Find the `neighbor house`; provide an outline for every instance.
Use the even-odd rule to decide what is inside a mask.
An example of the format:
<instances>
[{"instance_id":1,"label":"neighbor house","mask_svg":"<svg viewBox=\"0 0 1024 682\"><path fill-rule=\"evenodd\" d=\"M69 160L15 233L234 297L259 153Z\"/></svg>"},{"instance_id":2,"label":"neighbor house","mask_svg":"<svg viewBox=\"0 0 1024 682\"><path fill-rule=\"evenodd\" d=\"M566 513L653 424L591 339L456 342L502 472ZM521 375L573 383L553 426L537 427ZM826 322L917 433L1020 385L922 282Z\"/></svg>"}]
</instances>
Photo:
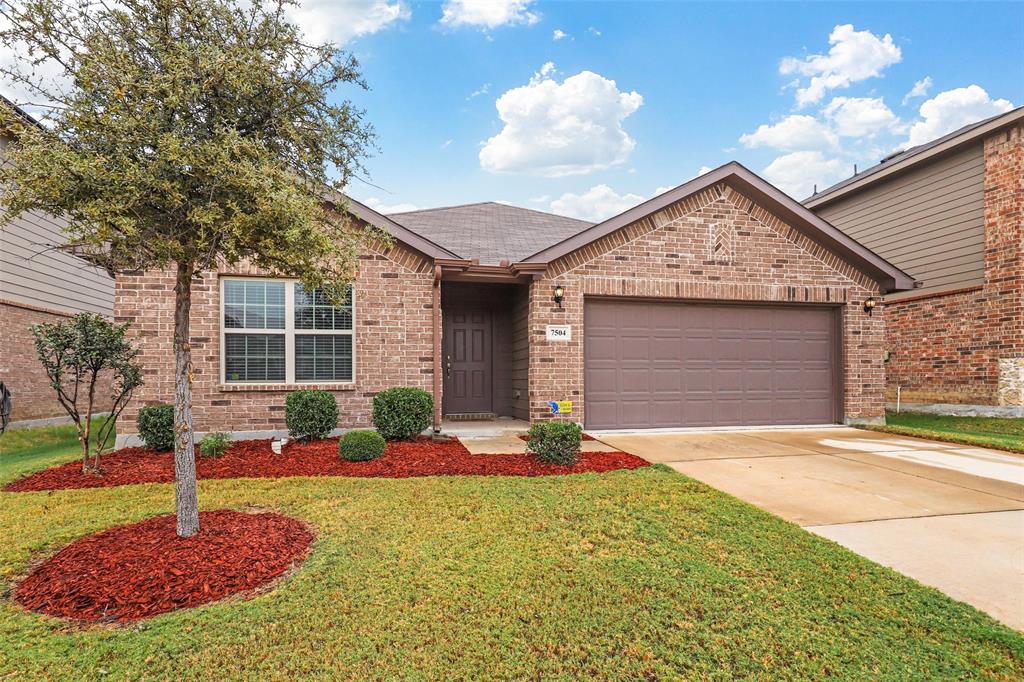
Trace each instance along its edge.
<instances>
[{"instance_id":1,"label":"neighbor house","mask_svg":"<svg viewBox=\"0 0 1024 682\"><path fill-rule=\"evenodd\" d=\"M395 243L370 245L363 253L349 304L336 309L295 282L243 267L202 272L193 285L192 332L195 428L255 436L284 429L284 395L295 388L319 388L334 392L340 407L342 428L369 426L372 397L383 388L402 384L431 391L436 401L435 430L444 418L573 419L592 429L633 429L757 425L828 424L882 419L884 394L884 319L867 304L884 295L913 288L913 279L737 163L727 164L597 225L520 208L487 203L383 216L352 200L346 206L355 218L389 232ZM142 350L146 384L127 411L119 432L132 435L139 406L173 399L173 274L154 271L117 276L115 319L130 323Z\"/></svg>"},{"instance_id":2,"label":"neighbor house","mask_svg":"<svg viewBox=\"0 0 1024 682\"><path fill-rule=\"evenodd\" d=\"M891 292L885 296L887 397L911 408L942 412L1024 417L1024 107L962 128L935 141L889 156L880 163L805 200L805 206L914 277L921 287L910 291Z\"/></svg>"},{"instance_id":3,"label":"neighbor house","mask_svg":"<svg viewBox=\"0 0 1024 682\"><path fill-rule=\"evenodd\" d=\"M32 212L0 225L0 380L12 394L11 413L12 427L27 426L66 420L66 413L60 404L36 355L31 329L32 324L57 322L78 313L87 312L113 317L114 279L104 270L61 248L67 242L63 232L65 222L58 217L39 212ZM0 163L6 159L11 136L0 131ZM34 120L4 98L0 97L0 106L7 107L33 124Z\"/></svg>"}]
</instances>

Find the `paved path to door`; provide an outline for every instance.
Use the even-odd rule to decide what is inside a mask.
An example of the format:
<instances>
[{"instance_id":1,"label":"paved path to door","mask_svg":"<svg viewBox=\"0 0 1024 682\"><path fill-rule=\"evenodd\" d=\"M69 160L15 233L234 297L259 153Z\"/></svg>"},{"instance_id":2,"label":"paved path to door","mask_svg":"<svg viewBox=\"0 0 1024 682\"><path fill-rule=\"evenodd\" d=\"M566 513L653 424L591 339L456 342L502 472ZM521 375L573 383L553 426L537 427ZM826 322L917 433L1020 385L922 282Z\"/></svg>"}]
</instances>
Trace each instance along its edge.
<instances>
[{"instance_id":1,"label":"paved path to door","mask_svg":"<svg viewBox=\"0 0 1024 682\"><path fill-rule=\"evenodd\" d=\"M846 428L844 427L784 431L686 432L633 435L599 435L599 439L617 448L660 463L752 503L972 605L1018 629L1024 630L1024 455Z\"/></svg>"}]
</instances>

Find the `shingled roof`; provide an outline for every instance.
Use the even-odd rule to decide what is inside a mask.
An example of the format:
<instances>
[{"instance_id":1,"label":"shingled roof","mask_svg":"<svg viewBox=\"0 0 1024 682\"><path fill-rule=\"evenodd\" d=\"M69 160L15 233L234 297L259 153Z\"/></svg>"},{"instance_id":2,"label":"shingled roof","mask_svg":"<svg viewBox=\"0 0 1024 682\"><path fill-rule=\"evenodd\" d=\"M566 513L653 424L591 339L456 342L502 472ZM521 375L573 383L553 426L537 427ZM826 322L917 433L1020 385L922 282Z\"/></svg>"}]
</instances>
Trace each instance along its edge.
<instances>
[{"instance_id":1,"label":"shingled roof","mask_svg":"<svg viewBox=\"0 0 1024 682\"><path fill-rule=\"evenodd\" d=\"M479 259L480 264L497 264L504 260L517 262L566 239L592 226L589 222L539 211L492 202L484 202L456 206L389 214L388 218L465 259Z\"/></svg>"}]
</instances>

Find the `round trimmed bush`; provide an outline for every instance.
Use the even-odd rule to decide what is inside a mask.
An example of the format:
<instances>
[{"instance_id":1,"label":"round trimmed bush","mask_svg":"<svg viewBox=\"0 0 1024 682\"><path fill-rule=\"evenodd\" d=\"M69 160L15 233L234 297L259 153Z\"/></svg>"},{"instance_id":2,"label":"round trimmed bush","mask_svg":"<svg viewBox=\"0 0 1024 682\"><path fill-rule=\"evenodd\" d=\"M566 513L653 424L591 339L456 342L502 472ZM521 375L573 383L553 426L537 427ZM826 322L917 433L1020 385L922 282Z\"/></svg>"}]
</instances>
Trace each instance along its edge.
<instances>
[{"instance_id":1,"label":"round trimmed bush","mask_svg":"<svg viewBox=\"0 0 1024 682\"><path fill-rule=\"evenodd\" d=\"M407 387L393 387L380 392L373 398L373 423L379 433L387 440L407 440L415 437L432 424L434 405L432 395L420 389Z\"/></svg>"},{"instance_id":2,"label":"round trimmed bush","mask_svg":"<svg viewBox=\"0 0 1024 682\"><path fill-rule=\"evenodd\" d=\"M337 403L333 394L327 391L313 390L301 390L288 393L285 403L285 413L286 423L290 436L301 439L321 439L327 437L337 425L339 414Z\"/></svg>"},{"instance_id":3,"label":"round trimmed bush","mask_svg":"<svg viewBox=\"0 0 1024 682\"><path fill-rule=\"evenodd\" d=\"M384 438L376 432L371 430L355 430L346 433L339 439L339 454L342 459L355 462L374 460L383 455L386 445Z\"/></svg>"},{"instance_id":4,"label":"round trimmed bush","mask_svg":"<svg viewBox=\"0 0 1024 682\"><path fill-rule=\"evenodd\" d=\"M140 409L137 419L137 425L140 436L147 448L156 451L164 451L174 449L174 405L169 404L147 406Z\"/></svg>"},{"instance_id":5,"label":"round trimmed bush","mask_svg":"<svg viewBox=\"0 0 1024 682\"><path fill-rule=\"evenodd\" d=\"M563 421L536 422L530 429L528 435L528 449L541 461L553 464L567 466L575 465L579 460L579 456L582 440L582 429L579 424Z\"/></svg>"}]
</instances>

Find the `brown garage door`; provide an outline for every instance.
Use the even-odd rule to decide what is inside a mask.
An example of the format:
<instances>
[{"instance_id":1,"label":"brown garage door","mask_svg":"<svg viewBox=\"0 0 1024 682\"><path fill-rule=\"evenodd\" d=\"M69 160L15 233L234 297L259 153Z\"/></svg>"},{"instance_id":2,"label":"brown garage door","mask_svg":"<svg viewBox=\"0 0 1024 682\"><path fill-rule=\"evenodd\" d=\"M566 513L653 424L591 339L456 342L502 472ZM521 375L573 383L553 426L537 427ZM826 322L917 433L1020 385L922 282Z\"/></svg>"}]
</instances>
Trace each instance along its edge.
<instances>
[{"instance_id":1,"label":"brown garage door","mask_svg":"<svg viewBox=\"0 0 1024 682\"><path fill-rule=\"evenodd\" d=\"M824 308L657 303L621 300L587 300L585 312L585 412L588 429L767 425L824 424L836 421L835 320L833 309Z\"/></svg>"}]
</instances>

